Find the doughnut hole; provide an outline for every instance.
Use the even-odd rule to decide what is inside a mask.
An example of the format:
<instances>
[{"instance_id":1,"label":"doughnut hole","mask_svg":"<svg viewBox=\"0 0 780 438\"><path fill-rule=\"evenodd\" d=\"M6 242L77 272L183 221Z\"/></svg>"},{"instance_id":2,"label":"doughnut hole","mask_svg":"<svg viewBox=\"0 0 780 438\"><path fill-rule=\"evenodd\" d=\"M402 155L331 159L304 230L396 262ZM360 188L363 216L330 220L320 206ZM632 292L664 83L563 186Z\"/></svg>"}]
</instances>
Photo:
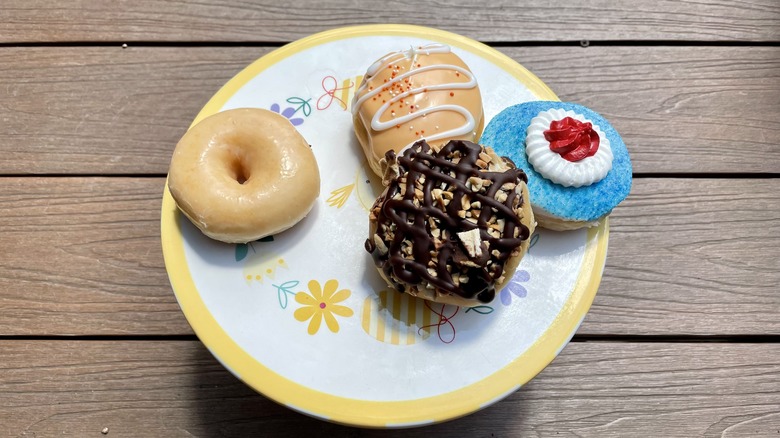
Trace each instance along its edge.
<instances>
[{"instance_id":1,"label":"doughnut hole","mask_svg":"<svg viewBox=\"0 0 780 438\"><path fill-rule=\"evenodd\" d=\"M250 179L251 173L250 169L246 162L244 158L240 156L235 156L230 166L230 172L233 179L241 185L245 183Z\"/></svg>"},{"instance_id":2,"label":"doughnut hole","mask_svg":"<svg viewBox=\"0 0 780 438\"><path fill-rule=\"evenodd\" d=\"M253 171L251 147L242 143L236 136L228 136L230 137L217 139L215 146L207 150L203 159L206 163L210 163L207 167L211 172L212 177L218 180L225 181L231 185L235 185L242 186L246 184L255 176Z\"/></svg>"},{"instance_id":3,"label":"doughnut hole","mask_svg":"<svg viewBox=\"0 0 780 438\"><path fill-rule=\"evenodd\" d=\"M239 185L246 185L254 175L253 163L257 158L257 154L253 152L254 148L238 135L231 135L226 137L218 152L219 158L224 167L226 177Z\"/></svg>"}]
</instances>

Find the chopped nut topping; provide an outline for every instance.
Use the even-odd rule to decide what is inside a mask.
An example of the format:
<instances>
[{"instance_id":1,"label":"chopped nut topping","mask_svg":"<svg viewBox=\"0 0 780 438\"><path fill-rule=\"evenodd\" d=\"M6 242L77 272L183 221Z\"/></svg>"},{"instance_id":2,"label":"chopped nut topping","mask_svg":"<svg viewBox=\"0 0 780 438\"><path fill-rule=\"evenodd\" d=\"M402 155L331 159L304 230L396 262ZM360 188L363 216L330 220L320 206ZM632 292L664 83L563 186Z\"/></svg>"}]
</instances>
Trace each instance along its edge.
<instances>
[{"instance_id":1,"label":"chopped nut topping","mask_svg":"<svg viewBox=\"0 0 780 438\"><path fill-rule=\"evenodd\" d=\"M469 210L471 207L471 203L468 197L466 196L462 196L461 199L461 205L463 210Z\"/></svg>"},{"instance_id":2,"label":"chopped nut topping","mask_svg":"<svg viewBox=\"0 0 780 438\"><path fill-rule=\"evenodd\" d=\"M379 253L383 255L387 253L388 253L388 249L384 242L378 234L374 234L373 239L377 249L381 252Z\"/></svg>"},{"instance_id":3,"label":"chopped nut topping","mask_svg":"<svg viewBox=\"0 0 780 438\"><path fill-rule=\"evenodd\" d=\"M382 179L383 186L387 186L401 174L399 166L396 160L392 160L392 162L388 162L385 168L384 173Z\"/></svg>"},{"instance_id":4,"label":"chopped nut topping","mask_svg":"<svg viewBox=\"0 0 780 438\"><path fill-rule=\"evenodd\" d=\"M511 170L503 169L505 160L497 158L488 150L466 141L456 141L434 148L421 141L411 150L396 157L388 153L383 175L392 178L385 193L376 202L369 215L379 237L373 236L375 261L396 288L413 294L426 288L440 295L452 294L489 301L495 292L493 282L496 278L507 279L503 266L514 245L511 239L525 233L526 229L510 211L520 212L523 203L522 194L524 174L507 163ZM407 269L413 266L418 279L408 285L408 276L395 273L399 267Z\"/></svg>"},{"instance_id":5,"label":"chopped nut topping","mask_svg":"<svg viewBox=\"0 0 780 438\"><path fill-rule=\"evenodd\" d=\"M474 192L479 192L482 188L483 184L483 180L481 178L472 176L468 179L468 183L471 185L470 190Z\"/></svg>"}]
</instances>

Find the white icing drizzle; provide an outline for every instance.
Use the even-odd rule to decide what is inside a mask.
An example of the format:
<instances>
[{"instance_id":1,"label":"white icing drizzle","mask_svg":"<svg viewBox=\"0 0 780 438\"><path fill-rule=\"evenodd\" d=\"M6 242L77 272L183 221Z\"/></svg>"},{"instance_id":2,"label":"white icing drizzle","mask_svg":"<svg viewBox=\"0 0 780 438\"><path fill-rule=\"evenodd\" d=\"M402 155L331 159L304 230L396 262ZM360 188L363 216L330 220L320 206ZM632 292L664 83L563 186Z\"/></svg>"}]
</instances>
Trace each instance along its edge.
<instances>
[{"instance_id":1,"label":"white icing drizzle","mask_svg":"<svg viewBox=\"0 0 780 438\"><path fill-rule=\"evenodd\" d=\"M357 113L364 102L380 93L383 89L390 88L394 84L416 74L434 70L452 70L464 75L468 80L467 82L455 82L418 87L396 95L382 105L376 112L371 120L371 128L376 131L383 131L395 126L438 111L452 111L463 115L466 121L462 126L429 136L423 137L428 141L433 141L444 138L461 136L473 131L476 125L473 115L463 106L452 104L435 105L407 115L380 122L382 116L392 104L408 96L433 90L445 90L470 89L477 86L476 78L470 71L464 68L450 64L436 64L415 68L417 58L419 54L429 55L433 53L451 53L450 47L444 44L434 43L423 46L412 47L408 50L388 54L371 65L367 71L366 78L356 91L352 106L353 115ZM411 70L396 76L381 86L366 92L369 80L378 72L400 59L411 59ZM414 144L415 140L404 147L399 153Z\"/></svg>"},{"instance_id":2,"label":"white icing drizzle","mask_svg":"<svg viewBox=\"0 0 780 438\"><path fill-rule=\"evenodd\" d=\"M582 115L569 110L556 109L541 112L532 119L527 131L526 142L526 152L529 162L537 172L547 179L566 187L578 187L587 186L602 180L612 168L613 156L609 140L596 124L592 124L592 129L599 135L599 147L596 154L576 162L570 162L550 149L550 143L544 136L544 131L549 129L551 122L569 117L584 123L593 123Z\"/></svg>"}]
</instances>

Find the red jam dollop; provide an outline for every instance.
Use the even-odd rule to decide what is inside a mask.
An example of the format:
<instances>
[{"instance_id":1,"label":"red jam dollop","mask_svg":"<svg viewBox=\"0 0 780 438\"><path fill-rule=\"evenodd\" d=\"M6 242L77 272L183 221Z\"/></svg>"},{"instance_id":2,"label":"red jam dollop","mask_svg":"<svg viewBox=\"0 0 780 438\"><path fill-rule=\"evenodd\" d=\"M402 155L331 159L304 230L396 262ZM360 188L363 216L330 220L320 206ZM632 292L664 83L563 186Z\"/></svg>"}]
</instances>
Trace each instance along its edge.
<instances>
[{"instance_id":1,"label":"red jam dollop","mask_svg":"<svg viewBox=\"0 0 780 438\"><path fill-rule=\"evenodd\" d=\"M595 155L598 150L600 141L598 133L593 130L591 122L581 122L571 117L566 117L561 120L552 121L549 129L544 131L544 136L546 140L550 142L550 149L558 154L567 161L576 162L588 157Z\"/></svg>"}]
</instances>

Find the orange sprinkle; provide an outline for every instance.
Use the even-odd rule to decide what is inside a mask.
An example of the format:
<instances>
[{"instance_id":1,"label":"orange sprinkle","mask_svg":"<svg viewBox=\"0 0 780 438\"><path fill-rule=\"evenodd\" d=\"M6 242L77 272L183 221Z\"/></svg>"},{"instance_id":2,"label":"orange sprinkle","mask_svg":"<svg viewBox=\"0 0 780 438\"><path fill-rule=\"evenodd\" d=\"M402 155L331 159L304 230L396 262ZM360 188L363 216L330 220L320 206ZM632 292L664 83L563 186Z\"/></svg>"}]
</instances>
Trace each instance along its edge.
<instances>
[{"instance_id":1,"label":"orange sprinkle","mask_svg":"<svg viewBox=\"0 0 780 438\"><path fill-rule=\"evenodd\" d=\"M459 76L459 72L456 72L456 76L460 77Z\"/></svg>"},{"instance_id":2,"label":"orange sprinkle","mask_svg":"<svg viewBox=\"0 0 780 438\"><path fill-rule=\"evenodd\" d=\"M381 101L384 103L387 101L383 100Z\"/></svg>"},{"instance_id":3,"label":"orange sprinkle","mask_svg":"<svg viewBox=\"0 0 780 438\"><path fill-rule=\"evenodd\" d=\"M422 131L420 132L424 134L426 132L424 130L420 130Z\"/></svg>"},{"instance_id":4,"label":"orange sprinkle","mask_svg":"<svg viewBox=\"0 0 780 438\"><path fill-rule=\"evenodd\" d=\"M370 86L369 89L372 90L375 88L372 86Z\"/></svg>"},{"instance_id":5,"label":"orange sprinkle","mask_svg":"<svg viewBox=\"0 0 780 438\"><path fill-rule=\"evenodd\" d=\"M417 67L420 67L422 65L419 63L418 62Z\"/></svg>"},{"instance_id":6,"label":"orange sprinkle","mask_svg":"<svg viewBox=\"0 0 780 438\"><path fill-rule=\"evenodd\" d=\"M400 128L400 124L399 124L395 126L397 127L395 128Z\"/></svg>"},{"instance_id":7,"label":"orange sprinkle","mask_svg":"<svg viewBox=\"0 0 780 438\"><path fill-rule=\"evenodd\" d=\"M451 97L455 95L453 94L455 93L451 92L449 93Z\"/></svg>"},{"instance_id":8,"label":"orange sprinkle","mask_svg":"<svg viewBox=\"0 0 780 438\"><path fill-rule=\"evenodd\" d=\"M419 135L420 133L419 132L415 132L415 135Z\"/></svg>"}]
</instances>

